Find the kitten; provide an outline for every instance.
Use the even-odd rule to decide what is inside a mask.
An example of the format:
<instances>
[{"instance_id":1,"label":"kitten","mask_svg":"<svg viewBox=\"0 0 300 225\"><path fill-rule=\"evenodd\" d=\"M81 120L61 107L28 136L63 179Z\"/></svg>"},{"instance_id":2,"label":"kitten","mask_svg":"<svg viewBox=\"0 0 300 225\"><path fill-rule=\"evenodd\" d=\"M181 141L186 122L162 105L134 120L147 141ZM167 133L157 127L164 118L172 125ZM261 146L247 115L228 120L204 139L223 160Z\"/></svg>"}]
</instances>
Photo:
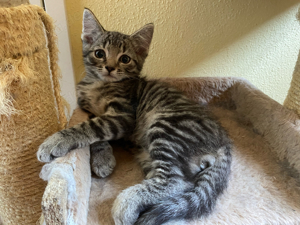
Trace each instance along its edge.
<instances>
[{"instance_id":1,"label":"kitten","mask_svg":"<svg viewBox=\"0 0 300 225\"><path fill-rule=\"evenodd\" d=\"M145 173L145 180L141 183L123 190L115 200L112 210L112 214L116 225L129 225L136 224L157 225L175 219L182 219L189 220L209 215L212 211L219 196L226 188L230 172L231 158L231 142L223 128L211 116L205 107L193 102L178 91L164 83L139 77L141 71L148 52L154 29L153 24L148 24L131 35L107 31L101 26L90 10L84 9L82 35L83 55L86 72L86 77L77 85L78 103L82 109L96 116L95 117L73 127L58 132L46 139L44 143L40 146L37 154L39 161L48 162L57 157L63 156L73 149L80 148L91 144L92 170L101 177L107 176L112 172L115 162L111 147L107 141L123 138L131 138L140 149L138 158Z\"/></svg>"}]
</instances>

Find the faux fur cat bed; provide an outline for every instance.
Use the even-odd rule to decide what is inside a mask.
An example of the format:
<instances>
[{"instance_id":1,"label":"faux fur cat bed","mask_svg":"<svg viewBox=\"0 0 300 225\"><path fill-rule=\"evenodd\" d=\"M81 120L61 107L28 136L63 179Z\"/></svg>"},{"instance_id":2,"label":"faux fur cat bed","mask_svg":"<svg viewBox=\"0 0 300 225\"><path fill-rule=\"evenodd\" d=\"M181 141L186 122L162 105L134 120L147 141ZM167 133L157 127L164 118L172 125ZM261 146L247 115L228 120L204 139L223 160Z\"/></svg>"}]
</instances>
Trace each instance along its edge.
<instances>
[{"instance_id":1,"label":"faux fur cat bed","mask_svg":"<svg viewBox=\"0 0 300 225\"><path fill-rule=\"evenodd\" d=\"M300 121L297 115L282 106L264 94L248 82L244 80L235 78L182 78L180 79L164 79L168 82L180 89L197 102L207 104L227 130L234 143L232 170L228 188L219 200L216 209L209 217L190 222L178 221L174 224L300 224L300 181L299 177L300 167ZM60 158L45 166L40 176L49 181L43 199L43 208L46 224L72 224L105 225L114 224L111 215L111 208L114 200L120 191L139 182L143 179L143 175L131 152L116 144L113 149L117 161L117 165L112 175L105 179L91 178L88 148L73 151L65 157ZM87 119L86 114L76 109L72 118L71 125Z\"/></svg>"}]
</instances>

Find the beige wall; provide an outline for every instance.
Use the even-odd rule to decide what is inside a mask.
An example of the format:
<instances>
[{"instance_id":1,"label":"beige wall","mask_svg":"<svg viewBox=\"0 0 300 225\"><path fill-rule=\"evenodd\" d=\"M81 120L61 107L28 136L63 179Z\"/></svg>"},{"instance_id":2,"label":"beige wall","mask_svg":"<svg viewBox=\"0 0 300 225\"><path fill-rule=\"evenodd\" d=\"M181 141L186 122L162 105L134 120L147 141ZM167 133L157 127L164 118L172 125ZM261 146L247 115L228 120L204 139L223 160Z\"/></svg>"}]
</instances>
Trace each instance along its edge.
<instances>
[{"instance_id":1,"label":"beige wall","mask_svg":"<svg viewBox=\"0 0 300 225\"><path fill-rule=\"evenodd\" d=\"M271 97L282 103L287 92L300 45L300 26L296 20L295 15L300 4L298 0L182 0L65 0L67 10L73 57L73 64L77 82L83 77L84 69L81 56L81 42L80 38L83 7L89 7L95 14L105 29L131 33L146 23L154 22L155 26L154 37L148 58L143 71L148 77L209 76L236 76L245 77Z\"/></svg>"}]
</instances>

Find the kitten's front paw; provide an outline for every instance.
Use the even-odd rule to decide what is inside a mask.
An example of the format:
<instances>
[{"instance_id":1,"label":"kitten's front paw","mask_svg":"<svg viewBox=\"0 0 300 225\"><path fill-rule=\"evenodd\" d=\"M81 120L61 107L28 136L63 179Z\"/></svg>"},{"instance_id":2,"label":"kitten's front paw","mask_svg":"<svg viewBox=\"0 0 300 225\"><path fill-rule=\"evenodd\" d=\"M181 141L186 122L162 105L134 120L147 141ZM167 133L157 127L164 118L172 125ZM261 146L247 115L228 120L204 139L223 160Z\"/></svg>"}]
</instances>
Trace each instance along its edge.
<instances>
[{"instance_id":1,"label":"kitten's front paw","mask_svg":"<svg viewBox=\"0 0 300 225\"><path fill-rule=\"evenodd\" d=\"M112 148L109 144L108 142L97 142L91 145L91 167L93 172L99 177L104 178L111 174L116 164L116 162L115 157L114 157Z\"/></svg>"},{"instance_id":2,"label":"kitten's front paw","mask_svg":"<svg viewBox=\"0 0 300 225\"><path fill-rule=\"evenodd\" d=\"M65 155L69 152L68 151L72 149L72 141L68 140L68 138L64 137L63 136L60 132L57 132L49 137L40 145L38 149L37 156L38 160L42 162L49 162L58 157L60 157Z\"/></svg>"},{"instance_id":3,"label":"kitten's front paw","mask_svg":"<svg viewBox=\"0 0 300 225\"><path fill-rule=\"evenodd\" d=\"M114 202L112 210L113 220L114 218L115 225L133 225L136 221L138 218L140 211L143 210L141 205L138 204L139 200L138 198L138 194L140 191L140 184L133 186L126 189L120 193Z\"/></svg>"}]
</instances>

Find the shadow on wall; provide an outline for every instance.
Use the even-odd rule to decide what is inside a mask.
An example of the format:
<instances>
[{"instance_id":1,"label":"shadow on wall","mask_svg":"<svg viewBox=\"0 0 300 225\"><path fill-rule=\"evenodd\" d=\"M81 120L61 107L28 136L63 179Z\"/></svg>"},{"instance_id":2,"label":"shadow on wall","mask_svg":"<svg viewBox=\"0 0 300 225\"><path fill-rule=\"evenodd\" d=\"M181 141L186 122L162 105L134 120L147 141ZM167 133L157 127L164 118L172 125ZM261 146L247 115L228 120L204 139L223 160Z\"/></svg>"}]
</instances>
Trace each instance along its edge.
<instances>
[{"instance_id":1,"label":"shadow on wall","mask_svg":"<svg viewBox=\"0 0 300 225\"><path fill-rule=\"evenodd\" d=\"M291 7L294 4L299 4L299 1L275 1L271 0L257 1L220 1L185 1L184 9L177 10L178 15L184 15L180 17L183 21L175 21L175 25L172 25L172 21L168 21L168 27L174 26L168 32L172 33L172 29L177 31L172 34L179 39L170 45L164 44L168 50L164 49L165 58L161 63L171 59L171 63L177 68L173 72L173 76L182 74L196 64L200 64L204 60L219 52L222 49L230 45L253 30L259 27L264 23ZM174 52L173 48L177 50Z\"/></svg>"},{"instance_id":2,"label":"shadow on wall","mask_svg":"<svg viewBox=\"0 0 300 225\"><path fill-rule=\"evenodd\" d=\"M72 0L65 0L66 4L73 55L73 60L77 83L82 77L82 73L84 70L81 55L81 42L80 38L82 13L84 7L90 8L98 18L103 26L108 30L117 30L126 33L131 33L143 25L150 22L154 22L155 26L155 31L150 54L145 65L144 73L151 77L179 76L192 67L221 50L223 48L230 45L245 35L286 10L296 4L300 4L298 0L266 0L262 1L252 0L232 0L228 1L224 0L215 1L207 0L177 0L159 1L153 0L145 1L125 0L113 2L114 1L104 0L100 2L97 0L78 0L78 4L74 4Z\"/></svg>"}]
</instances>

